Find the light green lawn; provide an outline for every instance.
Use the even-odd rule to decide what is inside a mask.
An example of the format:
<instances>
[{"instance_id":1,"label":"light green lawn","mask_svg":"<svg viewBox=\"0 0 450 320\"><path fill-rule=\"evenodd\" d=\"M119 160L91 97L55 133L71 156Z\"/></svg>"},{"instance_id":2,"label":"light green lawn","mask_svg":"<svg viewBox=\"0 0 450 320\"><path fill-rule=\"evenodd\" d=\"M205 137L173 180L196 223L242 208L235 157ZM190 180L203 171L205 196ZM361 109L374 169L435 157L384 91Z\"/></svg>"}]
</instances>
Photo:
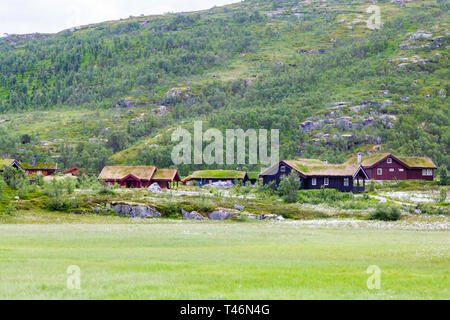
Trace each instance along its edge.
<instances>
[{"instance_id":1,"label":"light green lawn","mask_svg":"<svg viewBox=\"0 0 450 320\"><path fill-rule=\"evenodd\" d=\"M148 223L97 225L86 224L0 225L0 299L214 299L431 299L449 299L449 273L450 267L448 231L383 230L366 227L307 227L292 223L256 222L252 223L168 221L161 221ZM66 269L70 264L81 267L81 290L66 289ZM381 270L381 290L369 290L366 285L367 277L366 270L369 265L378 265Z\"/></svg>"}]
</instances>

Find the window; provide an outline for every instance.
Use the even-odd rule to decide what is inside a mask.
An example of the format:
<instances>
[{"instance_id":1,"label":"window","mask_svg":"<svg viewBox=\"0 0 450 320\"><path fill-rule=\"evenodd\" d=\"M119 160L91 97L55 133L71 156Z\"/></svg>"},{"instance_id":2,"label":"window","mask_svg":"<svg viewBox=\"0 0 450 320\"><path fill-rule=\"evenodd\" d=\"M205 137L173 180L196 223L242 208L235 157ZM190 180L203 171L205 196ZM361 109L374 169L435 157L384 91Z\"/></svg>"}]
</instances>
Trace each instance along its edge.
<instances>
[{"instance_id":1,"label":"window","mask_svg":"<svg viewBox=\"0 0 450 320\"><path fill-rule=\"evenodd\" d=\"M399 172L403 172L405 170L403 168L399 168Z\"/></svg>"},{"instance_id":2,"label":"window","mask_svg":"<svg viewBox=\"0 0 450 320\"><path fill-rule=\"evenodd\" d=\"M316 178L312 178L312 184L314 187L317 183L317 182Z\"/></svg>"},{"instance_id":3,"label":"window","mask_svg":"<svg viewBox=\"0 0 450 320\"><path fill-rule=\"evenodd\" d=\"M382 175L382 170L383 169L379 168L377 170L377 175Z\"/></svg>"},{"instance_id":4,"label":"window","mask_svg":"<svg viewBox=\"0 0 450 320\"><path fill-rule=\"evenodd\" d=\"M280 166L280 171L281 173L285 173L286 171L286 167L284 166Z\"/></svg>"},{"instance_id":5,"label":"window","mask_svg":"<svg viewBox=\"0 0 450 320\"><path fill-rule=\"evenodd\" d=\"M329 178L324 178L324 185L327 186L329 185Z\"/></svg>"},{"instance_id":6,"label":"window","mask_svg":"<svg viewBox=\"0 0 450 320\"><path fill-rule=\"evenodd\" d=\"M349 186L349 178L344 178L344 186Z\"/></svg>"},{"instance_id":7,"label":"window","mask_svg":"<svg viewBox=\"0 0 450 320\"><path fill-rule=\"evenodd\" d=\"M37 173L38 175L42 175L42 171L40 170L38 170Z\"/></svg>"},{"instance_id":8,"label":"window","mask_svg":"<svg viewBox=\"0 0 450 320\"><path fill-rule=\"evenodd\" d=\"M392 163L392 158L387 158L387 163L390 164Z\"/></svg>"},{"instance_id":9,"label":"window","mask_svg":"<svg viewBox=\"0 0 450 320\"><path fill-rule=\"evenodd\" d=\"M394 172L396 170L394 168L390 168L389 170L390 172Z\"/></svg>"},{"instance_id":10,"label":"window","mask_svg":"<svg viewBox=\"0 0 450 320\"><path fill-rule=\"evenodd\" d=\"M423 169L422 171L422 175L425 176L432 176L433 174L433 173L432 169Z\"/></svg>"}]
</instances>

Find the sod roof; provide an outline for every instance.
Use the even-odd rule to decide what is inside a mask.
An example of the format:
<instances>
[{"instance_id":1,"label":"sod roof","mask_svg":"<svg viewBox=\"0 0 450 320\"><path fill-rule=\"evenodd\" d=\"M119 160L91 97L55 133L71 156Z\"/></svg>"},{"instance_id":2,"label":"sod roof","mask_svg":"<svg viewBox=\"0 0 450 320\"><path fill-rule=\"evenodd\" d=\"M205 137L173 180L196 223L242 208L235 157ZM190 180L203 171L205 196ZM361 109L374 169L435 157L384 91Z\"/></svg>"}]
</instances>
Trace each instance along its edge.
<instances>
[{"instance_id":1,"label":"sod roof","mask_svg":"<svg viewBox=\"0 0 450 320\"><path fill-rule=\"evenodd\" d=\"M103 180L120 180L131 174L132 175L142 180L151 180L152 177L157 167L151 166L105 166L98 177L98 179Z\"/></svg>"},{"instance_id":2,"label":"sod roof","mask_svg":"<svg viewBox=\"0 0 450 320\"><path fill-rule=\"evenodd\" d=\"M246 173L245 171L225 170L199 170L201 171L196 171L189 177L192 178L208 178L215 179L213 178L232 179L242 179L245 177Z\"/></svg>"},{"instance_id":3,"label":"sod roof","mask_svg":"<svg viewBox=\"0 0 450 320\"><path fill-rule=\"evenodd\" d=\"M34 165L33 165L26 163L21 162L20 165L23 169L27 170L32 169L41 169L56 170L57 168L57 163L37 163Z\"/></svg>"},{"instance_id":4,"label":"sod roof","mask_svg":"<svg viewBox=\"0 0 450 320\"><path fill-rule=\"evenodd\" d=\"M175 169L157 169L152 178L154 180L168 180L166 181L180 180L180 177L177 170Z\"/></svg>"},{"instance_id":5,"label":"sod roof","mask_svg":"<svg viewBox=\"0 0 450 320\"><path fill-rule=\"evenodd\" d=\"M325 164L323 161L315 159L298 159L296 160L286 160L283 161L293 168L299 171L307 176L352 176L356 173L360 166L356 164L357 165L347 164L348 163L340 164Z\"/></svg>"},{"instance_id":6,"label":"sod roof","mask_svg":"<svg viewBox=\"0 0 450 320\"><path fill-rule=\"evenodd\" d=\"M362 157L362 165L365 167L370 167L386 157L391 156L398 159L404 163L408 166L414 168L437 168L433 162L430 158L426 157L419 157L397 156L390 153L377 153L369 155ZM353 164L357 164L357 157L353 156L345 163Z\"/></svg>"},{"instance_id":7,"label":"sod roof","mask_svg":"<svg viewBox=\"0 0 450 320\"><path fill-rule=\"evenodd\" d=\"M14 161L14 159L4 158L0 158L0 168L6 166L11 166Z\"/></svg>"}]
</instances>

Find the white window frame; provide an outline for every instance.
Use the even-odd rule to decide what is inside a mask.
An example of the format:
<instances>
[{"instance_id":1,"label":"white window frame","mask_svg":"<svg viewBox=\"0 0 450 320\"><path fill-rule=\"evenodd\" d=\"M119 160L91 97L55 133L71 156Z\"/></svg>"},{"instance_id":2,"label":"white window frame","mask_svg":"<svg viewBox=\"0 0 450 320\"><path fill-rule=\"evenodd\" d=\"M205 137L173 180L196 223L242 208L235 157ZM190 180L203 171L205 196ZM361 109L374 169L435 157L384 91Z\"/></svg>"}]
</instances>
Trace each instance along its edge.
<instances>
[{"instance_id":1,"label":"white window frame","mask_svg":"<svg viewBox=\"0 0 450 320\"><path fill-rule=\"evenodd\" d=\"M327 186L329 185L329 178L324 178L324 185Z\"/></svg>"},{"instance_id":2,"label":"white window frame","mask_svg":"<svg viewBox=\"0 0 450 320\"><path fill-rule=\"evenodd\" d=\"M387 158L387 163L390 164L392 163L392 158Z\"/></svg>"},{"instance_id":3,"label":"white window frame","mask_svg":"<svg viewBox=\"0 0 450 320\"><path fill-rule=\"evenodd\" d=\"M281 167L280 165L280 171L281 173L285 173L286 171L286 166L282 165Z\"/></svg>"},{"instance_id":4,"label":"white window frame","mask_svg":"<svg viewBox=\"0 0 450 320\"><path fill-rule=\"evenodd\" d=\"M347 186L345 187L349 186L349 178L344 178L344 186Z\"/></svg>"},{"instance_id":5,"label":"white window frame","mask_svg":"<svg viewBox=\"0 0 450 320\"><path fill-rule=\"evenodd\" d=\"M399 172L404 172L404 169L403 168L399 168Z\"/></svg>"},{"instance_id":6,"label":"white window frame","mask_svg":"<svg viewBox=\"0 0 450 320\"><path fill-rule=\"evenodd\" d=\"M317 184L317 179L316 178L312 178L312 182L311 182L313 186L316 186Z\"/></svg>"},{"instance_id":7,"label":"white window frame","mask_svg":"<svg viewBox=\"0 0 450 320\"><path fill-rule=\"evenodd\" d=\"M382 168L377 168L377 175L382 175L383 173L382 172Z\"/></svg>"},{"instance_id":8,"label":"white window frame","mask_svg":"<svg viewBox=\"0 0 450 320\"><path fill-rule=\"evenodd\" d=\"M432 176L433 174L433 170L431 169L422 169L422 176Z\"/></svg>"},{"instance_id":9,"label":"white window frame","mask_svg":"<svg viewBox=\"0 0 450 320\"><path fill-rule=\"evenodd\" d=\"M389 168L389 172L395 172L395 169L393 168Z\"/></svg>"}]
</instances>

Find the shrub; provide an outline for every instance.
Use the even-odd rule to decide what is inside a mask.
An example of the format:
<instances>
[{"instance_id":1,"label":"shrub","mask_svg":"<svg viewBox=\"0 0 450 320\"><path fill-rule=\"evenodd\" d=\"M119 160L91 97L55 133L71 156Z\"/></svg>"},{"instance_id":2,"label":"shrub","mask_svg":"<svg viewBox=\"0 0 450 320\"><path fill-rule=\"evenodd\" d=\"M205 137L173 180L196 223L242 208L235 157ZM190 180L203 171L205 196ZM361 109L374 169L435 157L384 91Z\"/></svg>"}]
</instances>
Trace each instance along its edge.
<instances>
[{"instance_id":1,"label":"shrub","mask_svg":"<svg viewBox=\"0 0 450 320\"><path fill-rule=\"evenodd\" d=\"M13 216L17 210L15 206L11 204L8 204L5 209L5 214L9 216Z\"/></svg>"},{"instance_id":2,"label":"shrub","mask_svg":"<svg viewBox=\"0 0 450 320\"><path fill-rule=\"evenodd\" d=\"M282 178L280 184L278 188L280 195L283 199L285 202L292 203L296 202L300 199L298 191L300 187L300 181L299 177L296 173L292 172L291 174Z\"/></svg>"},{"instance_id":3,"label":"shrub","mask_svg":"<svg viewBox=\"0 0 450 320\"><path fill-rule=\"evenodd\" d=\"M386 204L381 204L376 207L376 208L370 215L368 219L373 220L395 221L400 219L401 215L400 209L394 206Z\"/></svg>"},{"instance_id":4,"label":"shrub","mask_svg":"<svg viewBox=\"0 0 450 320\"><path fill-rule=\"evenodd\" d=\"M447 195L447 191L445 189L441 189L440 192L438 200L438 202L442 203L446 201Z\"/></svg>"},{"instance_id":5,"label":"shrub","mask_svg":"<svg viewBox=\"0 0 450 320\"><path fill-rule=\"evenodd\" d=\"M439 171L440 180L440 184L444 186L448 185L448 172L446 168L445 167L441 167Z\"/></svg>"}]
</instances>

